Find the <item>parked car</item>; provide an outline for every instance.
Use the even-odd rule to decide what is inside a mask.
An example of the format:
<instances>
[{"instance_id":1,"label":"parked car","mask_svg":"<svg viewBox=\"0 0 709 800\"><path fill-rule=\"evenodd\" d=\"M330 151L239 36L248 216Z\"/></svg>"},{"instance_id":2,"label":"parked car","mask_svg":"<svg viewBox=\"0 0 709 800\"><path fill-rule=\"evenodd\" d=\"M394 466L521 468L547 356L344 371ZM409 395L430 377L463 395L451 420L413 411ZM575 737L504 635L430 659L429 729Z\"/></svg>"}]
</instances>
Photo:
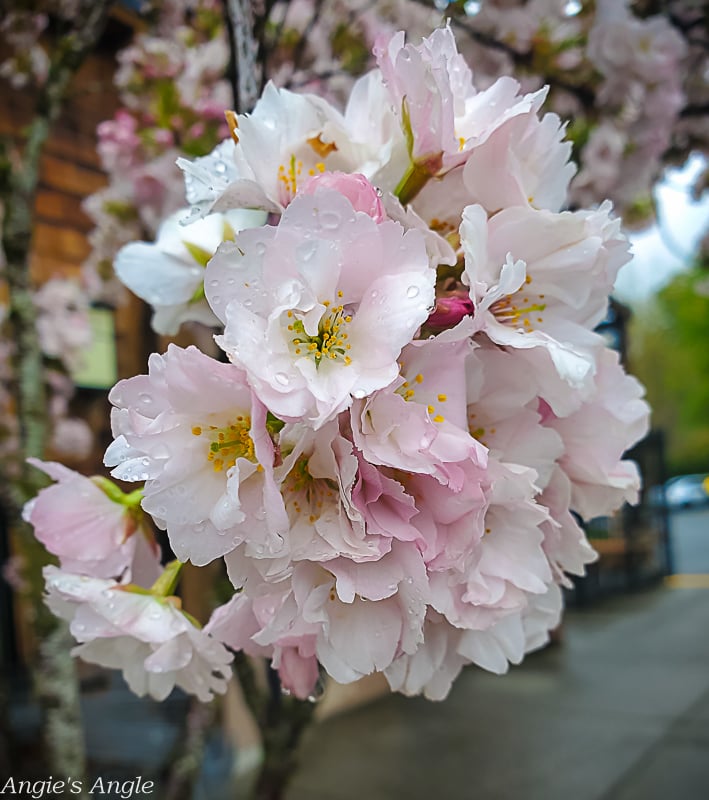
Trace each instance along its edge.
<instances>
[{"instance_id":1,"label":"parked car","mask_svg":"<svg viewBox=\"0 0 709 800\"><path fill-rule=\"evenodd\" d=\"M667 507L672 508L685 508L709 505L709 474L693 474L674 477L667 481L664 486L664 496Z\"/></svg>"}]
</instances>

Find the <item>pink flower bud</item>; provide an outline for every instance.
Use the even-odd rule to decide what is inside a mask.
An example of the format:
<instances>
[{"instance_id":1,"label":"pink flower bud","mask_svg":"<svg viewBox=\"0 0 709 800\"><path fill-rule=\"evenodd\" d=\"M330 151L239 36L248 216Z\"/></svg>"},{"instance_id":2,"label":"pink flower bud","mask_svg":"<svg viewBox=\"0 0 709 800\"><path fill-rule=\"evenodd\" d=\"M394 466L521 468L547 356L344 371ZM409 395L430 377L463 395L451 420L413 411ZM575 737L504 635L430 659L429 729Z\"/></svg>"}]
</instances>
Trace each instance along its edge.
<instances>
[{"instance_id":1,"label":"pink flower bud","mask_svg":"<svg viewBox=\"0 0 709 800\"><path fill-rule=\"evenodd\" d=\"M298 193L302 195L313 195L319 189L329 189L337 191L348 199L356 211L360 211L367 214L379 224L387 218L378 191L365 176L357 173L350 174L334 171L315 175L304 184Z\"/></svg>"},{"instance_id":2,"label":"pink flower bud","mask_svg":"<svg viewBox=\"0 0 709 800\"><path fill-rule=\"evenodd\" d=\"M435 309L429 317L427 321L427 325L432 328L438 328L442 329L455 326L461 320L466 316L471 315L473 311L473 304L470 298L466 295L449 295L437 299Z\"/></svg>"}]
</instances>

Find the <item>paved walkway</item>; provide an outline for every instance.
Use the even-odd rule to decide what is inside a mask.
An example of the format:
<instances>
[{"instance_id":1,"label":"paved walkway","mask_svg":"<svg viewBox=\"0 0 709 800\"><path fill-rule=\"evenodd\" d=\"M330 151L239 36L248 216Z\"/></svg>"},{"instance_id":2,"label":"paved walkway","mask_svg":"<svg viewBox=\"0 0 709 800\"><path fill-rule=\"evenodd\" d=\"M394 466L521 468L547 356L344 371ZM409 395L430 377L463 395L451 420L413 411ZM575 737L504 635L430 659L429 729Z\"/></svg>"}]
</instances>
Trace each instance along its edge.
<instances>
[{"instance_id":1,"label":"paved walkway","mask_svg":"<svg viewBox=\"0 0 709 800\"><path fill-rule=\"evenodd\" d=\"M329 719L310 730L304 743L301 766L287 796L288 800L709 800L709 583L702 588L660 588L601 601L586 609L568 611L563 643L533 655L503 678L470 668L459 679L443 704L391 694L356 710ZM178 694L162 705L136 699L114 675L107 689L86 693L84 706L89 752L95 773L107 779L138 775L156 779L158 787L149 800L165 800L161 773L170 762L187 704ZM194 800L234 800L235 790L229 784L231 753L222 740L210 740ZM38 729L30 705L19 703L14 707L15 735L29 744L37 739Z\"/></svg>"},{"instance_id":2,"label":"paved walkway","mask_svg":"<svg viewBox=\"0 0 709 800\"><path fill-rule=\"evenodd\" d=\"M658 589L607 600L591 608L568 612L563 644L534 655L502 679L471 668L459 678L449 698L441 704L393 695L319 725L306 739L301 768L288 795L288 800L709 800L709 589Z\"/></svg>"}]
</instances>

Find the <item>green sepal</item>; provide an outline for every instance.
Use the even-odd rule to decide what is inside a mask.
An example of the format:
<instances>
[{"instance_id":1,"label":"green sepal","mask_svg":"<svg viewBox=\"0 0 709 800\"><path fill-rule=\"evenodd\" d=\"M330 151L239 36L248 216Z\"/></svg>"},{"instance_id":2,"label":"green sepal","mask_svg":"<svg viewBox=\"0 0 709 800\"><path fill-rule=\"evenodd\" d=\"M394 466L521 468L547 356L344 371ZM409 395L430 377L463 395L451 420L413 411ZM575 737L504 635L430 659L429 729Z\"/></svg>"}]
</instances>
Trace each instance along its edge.
<instances>
[{"instance_id":1,"label":"green sepal","mask_svg":"<svg viewBox=\"0 0 709 800\"><path fill-rule=\"evenodd\" d=\"M201 630L202 626L200 622L188 612L182 609L179 609L180 613L193 625L198 629Z\"/></svg>"},{"instance_id":2,"label":"green sepal","mask_svg":"<svg viewBox=\"0 0 709 800\"><path fill-rule=\"evenodd\" d=\"M204 286L203 282L199 284L199 285L188 302L188 304L193 304L201 301L205 299L206 297Z\"/></svg>"},{"instance_id":3,"label":"green sepal","mask_svg":"<svg viewBox=\"0 0 709 800\"><path fill-rule=\"evenodd\" d=\"M428 181L431 178L440 170L442 163L442 152L425 158L416 162L411 161L404 175L393 192L403 205L407 205L418 194Z\"/></svg>"},{"instance_id":4,"label":"green sepal","mask_svg":"<svg viewBox=\"0 0 709 800\"><path fill-rule=\"evenodd\" d=\"M285 425L285 422L281 420L274 415L268 410L266 418L266 427L270 435L274 437L280 432Z\"/></svg>"},{"instance_id":5,"label":"green sepal","mask_svg":"<svg viewBox=\"0 0 709 800\"><path fill-rule=\"evenodd\" d=\"M406 95L402 99L401 117L403 132L405 137L407 149L411 161L413 161L414 138L411 123L407 100Z\"/></svg>"},{"instance_id":6,"label":"green sepal","mask_svg":"<svg viewBox=\"0 0 709 800\"><path fill-rule=\"evenodd\" d=\"M190 242L183 240L182 244L194 259L200 266L205 267L214 254L213 253Z\"/></svg>"},{"instance_id":7,"label":"green sepal","mask_svg":"<svg viewBox=\"0 0 709 800\"><path fill-rule=\"evenodd\" d=\"M129 593L136 594L144 596L152 596L152 591L139 586L135 584L124 584L113 588L118 591L123 591Z\"/></svg>"},{"instance_id":8,"label":"green sepal","mask_svg":"<svg viewBox=\"0 0 709 800\"><path fill-rule=\"evenodd\" d=\"M236 236L236 232L228 221L224 220L223 223L223 230L222 237L223 241L235 241Z\"/></svg>"},{"instance_id":9,"label":"green sepal","mask_svg":"<svg viewBox=\"0 0 709 800\"><path fill-rule=\"evenodd\" d=\"M179 580L180 573L184 564L176 559L167 564L161 574L151 587L149 593L157 597L167 597L173 595Z\"/></svg>"},{"instance_id":10,"label":"green sepal","mask_svg":"<svg viewBox=\"0 0 709 800\"><path fill-rule=\"evenodd\" d=\"M401 115L401 121L410 163L407 170L394 191L394 193L403 205L407 205L421 190L428 180L439 172L442 166L442 152L414 159L414 146L415 142L406 95L402 98Z\"/></svg>"},{"instance_id":11,"label":"green sepal","mask_svg":"<svg viewBox=\"0 0 709 800\"><path fill-rule=\"evenodd\" d=\"M139 507L143 497L143 489L137 489L128 493L124 492L119 486L109 479L102 476L92 476L91 481L109 497L112 501L131 509Z\"/></svg>"}]
</instances>

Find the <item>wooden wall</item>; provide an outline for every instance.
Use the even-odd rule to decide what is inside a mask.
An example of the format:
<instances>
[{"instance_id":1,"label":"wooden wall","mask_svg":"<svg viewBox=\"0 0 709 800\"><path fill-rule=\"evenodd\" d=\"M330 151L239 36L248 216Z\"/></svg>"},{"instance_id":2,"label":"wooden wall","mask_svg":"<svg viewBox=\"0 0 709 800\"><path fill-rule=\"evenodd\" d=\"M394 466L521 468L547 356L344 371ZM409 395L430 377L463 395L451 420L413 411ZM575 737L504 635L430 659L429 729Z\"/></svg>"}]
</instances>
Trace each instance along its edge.
<instances>
[{"instance_id":1,"label":"wooden wall","mask_svg":"<svg viewBox=\"0 0 709 800\"><path fill-rule=\"evenodd\" d=\"M132 37L132 29L126 21L112 18L96 51L89 56L74 79L60 119L55 123L43 151L30 265L34 281L41 283L53 277L79 276L82 263L91 252L87 237L92 228L92 222L82 209L82 200L107 184L96 149L96 128L101 121L112 118L118 105L118 96L113 84L117 53ZM115 313L119 376L127 376L144 371L149 342L147 312L142 303L132 298ZM36 96L31 90L14 90L4 81L0 81L0 135L21 138L23 128L32 117Z\"/></svg>"}]
</instances>

